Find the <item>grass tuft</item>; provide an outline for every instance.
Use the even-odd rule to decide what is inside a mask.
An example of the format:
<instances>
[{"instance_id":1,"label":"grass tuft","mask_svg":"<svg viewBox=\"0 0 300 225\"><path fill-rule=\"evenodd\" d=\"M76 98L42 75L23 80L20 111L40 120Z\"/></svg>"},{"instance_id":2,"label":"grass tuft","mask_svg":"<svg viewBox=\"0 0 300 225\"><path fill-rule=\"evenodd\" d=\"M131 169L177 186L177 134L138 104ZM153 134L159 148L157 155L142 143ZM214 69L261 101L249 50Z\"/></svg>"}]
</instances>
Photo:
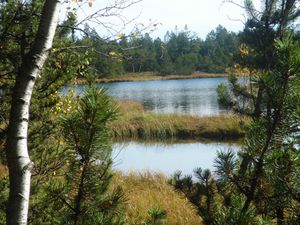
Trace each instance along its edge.
<instances>
[{"instance_id":1,"label":"grass tuft","mask_svg":"<svg viewBox=\"0 0 300 225\"><path fill-rule=\"evenodd\" d=\"M202 225L202 219L197 214L196 210L181 193L174 190L167 182L167 178L163 175L159 173L152 173L148 172L140 173L133 173L133 172L126 175L118 173L113 177L113 185L120 185L123 187L127 201L125 202L126 214L126 224L143 224L149 217L149 210L158 209L166 211L166 225L181 225L185 224L196 225Z\"/></svg>"}]
</instances>

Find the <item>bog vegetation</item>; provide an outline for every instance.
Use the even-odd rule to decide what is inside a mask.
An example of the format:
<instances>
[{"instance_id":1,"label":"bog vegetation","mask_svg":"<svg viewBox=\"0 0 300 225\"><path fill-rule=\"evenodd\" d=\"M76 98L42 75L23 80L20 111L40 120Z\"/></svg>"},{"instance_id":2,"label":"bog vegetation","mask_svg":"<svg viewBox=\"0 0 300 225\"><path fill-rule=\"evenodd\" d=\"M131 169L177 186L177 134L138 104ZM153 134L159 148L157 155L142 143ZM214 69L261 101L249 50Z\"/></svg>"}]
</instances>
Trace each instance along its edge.
<instances>
[{"instance_id":1,"label":"bog vegetation","mask_svg":"<svg viewBox=\"0 0 300 225\"><path fill-rule=\"evenodd\" d=\"M190 32L187 27L182 31L175 30L167 33L164 40L154 39L138 30L131 35L119 34L117 40L106 39L88 26L78 27L76 15L69 7L66 20L57 24L58 1L47 0L25 1L12 0L0 2L0 180L0 224L133 224L155 225L170 224L243 225L265 224L300 224L300 163L299 159L300 83L300 54L299 33L296 26L300 13L299 0L263 1L263 9L255 9L251 1L247 0L244 7L248 17L243 32L235 34L219 26L202 40ZM123 75L126 71L132 73L149 71L165 76L169 74L190 74L196 71L224 73L230 73L229 84L218 86L219 101L232 109L238 115L225 115L212 118L204 117L153 114L145 111L141 105L133 102L117 103L104 90L95 88L93 84L97 78ZM245 136L241 149L238 153L231 151L219 152L215 161L215 172L197 168L194 175L187 176L177 172L169 180L161 175L141 174L120 175L113 172L111 154L113 137L147 138L152 137L187 137L232 138ZM62 97L59 91L66 85L73 84L80 78L85 80L88 87L82 96ZM133 2L117 1L115 6L104 9L105 14L99 14L98 19L116 12L112 10L131 6ZM85 35L76 35L78 30ZM93 1L85 1L91 6Z\"/></svg>"},{"instance_id":2,"label":"bog vegetation","mask_svg":"<svg viewBox=\"0 0 300 225\"><path fill-rule=\"evenodd\" d=\"M139 173L135 172L131 172L127 174L115 174L112 183L112 188L116 185L121 185L124 189L124 193L126 200L124 205L127 209L125 212L126 224L162 224L179 225L184 224L203 225L202 220L198 214L195 207L184 197L183 193L177 192L168 182L168 178L162 174L144 171Z\"/></svg>"},{"instance_id":3,"label":"bog vegetation","mask_svg":"<svg viewBox=\"0 0 300 225\"><path fill-rule=\"evenodd\" d=\"M131 101L119 101L119 105L120 115L118 120L112 122L110 125L113 135L117 139L125 139L131 138L136 139L140 138L145 139L161 139L161 140L174 138L181 139L201 139L199 138L214 140L237 140L241 138L245 135L245 127L249 120L248 118L230 114L227 114L215 116L197 116L187 115L169 114L146 112L141 104Z\"/></svg>"}]
</instances>

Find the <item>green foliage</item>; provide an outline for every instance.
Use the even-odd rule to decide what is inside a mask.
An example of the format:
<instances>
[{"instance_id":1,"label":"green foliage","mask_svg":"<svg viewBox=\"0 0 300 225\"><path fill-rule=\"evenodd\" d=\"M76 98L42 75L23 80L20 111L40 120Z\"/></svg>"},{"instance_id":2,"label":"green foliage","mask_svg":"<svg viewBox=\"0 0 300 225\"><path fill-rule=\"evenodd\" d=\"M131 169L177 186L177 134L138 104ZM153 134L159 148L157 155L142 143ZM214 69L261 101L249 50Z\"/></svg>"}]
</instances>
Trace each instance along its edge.
<instances>
[{"instance_id":1,"label":"green foliage","mask_svg":"<svg viewBox=\"0 0 300 225\"><path fill-rule=\"evenodd\" d=\"M235 194L237 195L232 195L230 199L230 206L226 205L220 204L217 205L216 214L216 218L214 224L219 225L247 225L251 224L256 225L271 225L272 223L270 219L262 217L263 216L257 216L256 212L255 207L251 207L244 212L241 213L244 201L245 200L243 195L241 195Z\"/></svg>"},{"instance_id":2,"label":"green foliage","mask_svg":"<svg viewBox=\"0 0 300 225\"><path fill-rule=\"evenodd\" d=\"M236 34L232 32L228 32L225 28L219 25L216 29L210 32L207 36L205 41L200 48L200 62L199 60L200 65L197 69L201 71L210 72L224 73L226 68L232 66L236 55L238 51L238 42L239 40Z\"/></svg>"},{"instance_id":3,"label":"green foliage","mask_svg":"<svg viewBox=\"0 0 300 225\"><path fill-rule=\"evenodd\" d=\"M167 214L166 211L158 208L152 208L148 210L148 217L149 217L144 224L145 225L165 225L166 223Z\"/></svg>"},{"instance_id":4,"label":"green foliage","mask_svg":"<svg viewBox=\"0 0 300 225\"><path fill-rule=\"evenodd\" d=\"M22 59L28 52L30 46L34 39L34 35L37 30L38 21L38 17L33 15L40 15L40 11L42 6L41 1L36 1L36 4L23 3L24 5L19 1L10 1L5 3L0 4L1 17L0 34L0 69L1 73L0 82L0 105L1 103L0 112L0 143L4 142L7 124L8 115L10 107L12 88L14 84L14 80L21 66ZM2 146L0 152L1 152L0 156L4 155ZM5 161L1 156L2 160Z\"/></svg>"},{"instance_id":5,"label":"green foliage","mask_svg":"<svg viewBox=\"0 0 300 225\"><path fill-rule=\"evenodd\" d=\"M222 83L220 84L219 84L217 88L218 100L219 104L223 106L227 107L231 106L231 100L230 102L231 97L229 93L229 90L227 85L223 83Z\"/></svg>"},{"instance_id":6,"label":"green foliage","mask_svg":"<svg viewBox=\"0 0 300 225\"><path fill-rule=\"evenodd\" d=\"M106 124L116 116L116 109L112 102L103 89L90 88L85 91L84 96L80 98L78 108L73 111L62 119L63 132L69 154L68 165L64 168L65 175L59 186L55 185L49 187L57 200L61 205L60 213L65 216L60 218L60 223L67 224L122 224L122 215L117 207L123 196L120 187L118 187L110 193L108 192L109 186L112 176L110 167L112 163L111 158L111 143L110 134Z\"/></svg>"},{"instance_id":7,"label":"green foliage","mask_svg":"<svg viewBox=\"0 0 300 225\"><path fill-rule=\"evenodd\" d=\"M256 225L263 225L272 224L270 219L265 216L258 215L255 207L251 206L246 211L242 210L245 202L245 196L237 191L230 183L230 180L225 180L222 173L232 173L235 166L235 155L231 150L226 153L220 152L216 162L217 168L217 173L219 178L222 177L222 179L216 179L209 170L203 170L200 168L194 170L194 177L190 176L182 176L180 172L174 174L170 182L174 187L176 189L182 191L192 204L197 207L198 213L207 225L247 225L251 224Z\"/></svg>"},{"instance_id":8,"label":"green foliage","mask_svg":"<svg viewBox=\"0 0 300 225\"><path fill-rule=\"evenodd\" d=\"M253 67L244 83L239 82L234 76L230 80L233 94L237 97L238 112L252 116L252 121L248 129L245 144L239 155L239 159L226 161L226 157L219 156L217 163L221 182L231 186L245 197L240 210L240 217L253 207L258 215L266 215L280 224L293 224L298 218L299 201L297 196L299 192L299 187L294 176L299 167L298 157L299 153L295 148L299 134L299 83L300 65L299 56L300 52L299 43L294 41L293 34L288 32L284 26L266 27L260 20L252 30L259 39L266 32L261 42L265 45L260 47L254 43L246 41L253 49L249 52L244 52L242 62ZM242 99L247 104L240 108ZM271 1L269 6L266 1L267 8L277 1ZM280 24L280 21L275 21L274 24ZM270 17L274 16L272 10ZM280 38L275 39L276 35ZM260 18L263 20L268 18Z\"/></svg>"},{"instance_id":9,"label":"green foliage","mask_svg":"<svg viewBox=\"0 0 300 225\"><path fill-rule=\"evenodd\" d=\"M149 71L158 72L163 75L174 74L190 74L196 71L224 73L226 68L233 65L233 60L238 51L238 38L236 34L228 31L220 25L206 37L205 42L190 33L187 28L183 31L167 32L164 42L157 38L153 40L148 33L143 34L137 31L131 36L120 35L120 40L106 40L100 37L95 31L86 26L85 31L88 36L84 37L77 41L77 45L82 46L92 46L93 48L89 49L90 66L89 71L94 74L94 77L107 77L120 76L127 72L142 72Z\"/></svg>"},{"instance_id":10,"label":"green foliage","mask_svg":"<svg viewBox=\"0 0 300 225\"><path fill-rule=\"evenodd\" d=\"M252 120L247 129L245 142L237 155L231 151L218 153L216 161L216 177L210 177L208 182L195 182L189 177L175 179L175 188L182 190L191 202L199 209L199 213L207 224L232 224L236 225L245 224L299 224L299 211L300 203L299 198L300 188L298 180L299 166L299 110L300 100L299 96L300 66L300 48L290 26L292 21L299 16L299 9L296 1L265 1L265 7L263 13L256 13L250 0L246 5L250 18L242 35L242 39L245 43L240 48L241 56L239 60L242 66L238 65L232 70L234 74L229 78L230 86L230 95L224 87L219 86L219 94L225 96L225 100L233 99L232 103L235 110L240 113L250 115ZM205 172L199 171L200 178L209 177ZM201 203L199 196L205 196L204 207ZM216 188L212 191L210 184L215 183ZM208 206L213 206L213 215ZM246 76L246 78L240 79L239 75Z\"/></svg>"},{"instance_id":11,"label":"green foliage","mask_svg":"<svg viewBox=\"0 0 300 225\"><path fill-rule=\"evenodd\" d=\"M299 76L300 72L299 49L299 44L290 38L282 38L284 39L274 41L275 55L272 69L267 69L254 75L250 74L251 89L240 84L235 84L236 80L232 78L231 82L233 84L233 93L241 95L252 103L252 107L246 113L252 114L252 121L248 127L245 143L238 159L234 159L230 153L226 154L219 154L217 161L217 173L219 177L219 181L226 188L231 187L231 191L238 192L243 195L242 206L239 211L241 219L251 208L255 209L255 214L260 215L267 215L269 218L277 220L277 224L293 224L298 216L299 201L297 196L300 190L298 185L294 176L299 169L299 153L295 147L297 142L295 137L299 136ZM239 112L245 113L244 109ZM252 90L252 92L246 92Z\"/></svg>"},{"instance_id":12,"label":"green foliage","mask_svg":"<svg viewBox=\"0 0 300 225\"><path fill-rule=\"evenodd\" d=\"M100 37L95 30L86 25L85 32L87 35L78 40L77 41L76 45L83 46L83 50L80 52L84 53L89 62L88 67L89 75L93 75L94 78L101 77L108 77L119 76L124 73L123 60L122 47L121 49L116 41L108 41ZM81 77L86 78L86 74L81 74L77 77L83 78Z\"/></svg>"},{"instance_id":13,"label":"green foliage","mask_svg":"<svg viewBox=\"0 0 300 225\"><path fill-rule=\"evenodd\" d=\"M61 100L60 90L67 84L71 84L79 77L93 77L90 65L90 46L80 47L76 45L72 30L63 26L58 28L51 51L41 74L37 81L31 101L28 145L30 152L31 160L34 161L35 166L32 172L31 193L29 213L29 224L71 224L74 219L71 202L65 202L64 198L74 200L76 191L74 187L78 184L78 180L80 176L82 163L79 159L79 153L66 144L58 114L52 111ZM0 36L1 54L0 65L1 70L0 85L0 115L0 146L1 164L5 164L4 151L7 123L9 115L12 88L21 66L22 62L34 40L43 1L10 1L0 4L1 17ZM99 104L104 106L101 116L96 117L98 124L104 127L100 129L98 125L93 127L97 132L98 137L91 140L86 136L80 141L92 141L89 149L95 149L99 147L98 153L93 152L91 161L100 159L100 163L94 163L85 171L90 177L94 173L98 174L83 185L95 195L90 197L98 202L96 206L86 201L81 204L81 210L85 210L90 219L91 223L116 224L122 220L115 213L119 200L122 196L122 191L118 188L108 194L108 185L111 178L110 167L111 163L110 156L111 146L109 133L104 124L115 115L113 105L109 104L109 98L101 91L101 96L93 99L91 96L93 91L89 91L89 98L85 103L88 108L92 104L96 104L98 108L93 108L94 111L101 110ZM6 172L0 176L1 193L0 197L1 205L0 217L1 225L5 220L5 207L7 202L8 188L8 174ZM75 23L75 18L70 15L63 25L70 26ZM91 217L92 209L102 211ZM70 115L71 111L66 105L61 105ZM79 128L84 129L84 124L77 124ZM83 108L83 104L72 109ZM95 140L104 142L98 145ZM82 123L88 123L88 121L81 119ZM82 156L87 157L83 150ZM102 180L98 178L103 173ZM80 115L76 109L75 111L79 117ZM81 129L81 134L86 134ZM88 112L82 112L89 116ZM97 184L93 187L93 182ZM62 191L57 193L57 189ZM75 178L70 179L71 175Z\"/></svg>"},{"instance_id":14,"label":"green foliage","mask_svg":"<svg viewBox=\"0 0 300 225\"><path fill-rule=\"evenodd\" d=\"M8 188L9 184L8 176L3 176L5 175L0 174L0 191L1 189L0 198L0 224L5 224L6 222L6 206L8 193L9 187Z\"/></svg>"},{"instance_id":15,"label":"green foliage","mask_svg":"<svg viewBox=\"0 0 300 225\"><path fill-rule=\"evenodd\" d=\"M214 179L213 178L210 170L202 170L200 167L194 170L195 177L197 178L197 182L194 182L192 176L187 175L183 177L180 171L174 174L170 181L174 188L183 192L190 202L197 207L198 213L202 218L205 223L209 225L214 223L215 219L216 207L217 201L216 200L217 196L215 194L217 191L217 187Z\"/></svg>"},{"instance_id":16,"label":"green foliage","mask_svg":"<svg viewBox=\"0 0 300 225\"><path fill-rule=\"evenodd\" d=\"M181 55L176 58L175 65L175 70L177 74L191 74L196 70L197 62L197 55L192 53L189 54Z\"/></svg>"},{"instance_id":17,"label":"green foliage","mask_svg":"<svg viewBox=\"0 0 300 225\"><path fill-rule=\"evenodd\" d=\"M255 68L264 69L267 67L272 67L274 61L276 56L273 54L275 50L274 42L277 38L281 38L289 31L293 31L295 28L295 22L299 17L300 13L299 6L299 2L295 0L290 1L286 0L282 1L278 0L267 1L263 1L263 9L261 13L259 13L259 10L255 9L253 2L251 0L247 0L245 3L245 8L248 15L248 19L245 26L244 30L241 34L241 43L246 43L255 54L248 57L247 62L246 60L247 65L255 67Z\"/></svg>"}]
</instances>

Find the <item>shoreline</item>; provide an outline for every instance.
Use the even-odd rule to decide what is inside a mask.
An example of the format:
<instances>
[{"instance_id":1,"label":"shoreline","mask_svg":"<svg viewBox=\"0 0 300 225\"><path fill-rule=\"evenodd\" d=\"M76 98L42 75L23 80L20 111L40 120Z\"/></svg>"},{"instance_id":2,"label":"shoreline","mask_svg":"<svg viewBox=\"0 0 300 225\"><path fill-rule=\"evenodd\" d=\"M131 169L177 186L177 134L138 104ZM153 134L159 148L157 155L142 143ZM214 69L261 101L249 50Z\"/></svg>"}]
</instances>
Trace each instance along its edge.
<instances>
[{"instance_id":1,"label":"shoreline","mask_svg":"<svg viewBox=\"0 0 300 225\"><path fill-rule=\"evenodd\" d=\"M114 140L155 140L159 141L164 140L190 140L223 141L223 142L230 141L237 141L245 136L245 127L249 122L249 118L231 114L225 114L209 116L199 116L191 115L171 114L157 113L145 111L141 104L133 101L128 100L126 101L118 101L120 112L120 117L115 121L113 121L109 124Z\"/></svg>"},{"instance_id":2,"label":"shoreline","mask_svg":"<svg viewBox=\"0 0 300 225\"><path fill-rule=\"evenodd\" d=\"M116 136L112 138L114 144L117 143L125 143L134 142L144 144L161 144L166 145L183 144L198 143L213 144L217 143L228 144L235 144L242 145L245 135L246 134L242 133L240 138L237 137L225 139L211 138L196 137L194 138L188 137L182 138L184 137L168 137L161 139L163 138L153 137L148 138L138 137L118 137Z\"/></svg>"},{"instance_id":3,"label":"shoreline","mask_svg":"<svg viewBox=\"0 0 300 225\"><path fill-rule=\"evenodd\" d=\"M232 142L230 143L240 142L245 136L245 131L243 127L247 122L246 120L233 116L226 115L206 117L179 117L175 115L161 115L150 114L136 118L132 118L128 121L116 121L111 127L114 141L118 142L129 141L145 142L149 141L160 142L162 141L167 143L178 142L225 142L223 143ZM186 123L190 123L191 120L196 126L194 127L185 126ZM207 120L210 120L212 124L207 126ZM158 127L156 125L162 123L162 126ZM169 121L174 119L175 119L174 123ZM123 124L127 128L122 129ZM155 125L152 125L153 120Z\"/></svg>"},{"instance_id":4,"label":"shoreline","mask_svg":"<svg viewBox=\"0 0 300 225\"><path fill-rule=\"evenodd\" d=\"M186 79L207 78L211 78L228 77L228 75L227 74L211 73L203 73L201 72L195 73L188 75L179 75L181 74L167 75L163 76L153 72L145 72L141 73L129 73L121 76L108 78L100 78L96 79L96 83L105 83L124 82L145 81L166 80L173 80ZM88 83L85 79L77 79L75 84L84 85Z\"/></svg>"}]
</instances>

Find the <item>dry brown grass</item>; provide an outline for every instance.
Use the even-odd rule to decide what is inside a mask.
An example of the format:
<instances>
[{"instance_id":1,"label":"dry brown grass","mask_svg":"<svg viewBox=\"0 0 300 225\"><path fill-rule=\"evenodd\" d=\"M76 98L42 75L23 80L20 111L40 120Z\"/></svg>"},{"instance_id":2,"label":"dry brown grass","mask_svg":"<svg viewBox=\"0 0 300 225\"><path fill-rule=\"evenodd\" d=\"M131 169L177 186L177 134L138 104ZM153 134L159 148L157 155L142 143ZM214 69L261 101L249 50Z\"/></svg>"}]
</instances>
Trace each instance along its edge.
<instances>
[{"instance_id":1,"label":"dry brown grass","mask_svg":"<svg viewBox=\"0 0 300 225\"><path fill-rule=\"evenodd\" d=\"M198 138L217 139L221 140L228 139L238 139L244 136L245 132L243 127L250 120L236 115L228 114L213 116L197 116L173 114L162 114L147 112L144 111L142 105L133 101L119 101L121 115L119 119L110 124L114 137L119 139L134 138Z\"/></svg>"},{"instance_id":2,"label":"dry brown grass","mask_svg":"<svg viewBox=\"0 0 300 225\"><path fill-rule=\"evenodd\" d=\"M124 116L125 115L131 114L142 113L144 110L144 106L141 104L135 101L131 100L116 100L117 102L115 103L119 105L119 110L120 114Z\"/></svg>"},{"instance_id":3,"label":"dry brown grass","mask_svg":"<svg viewBox=\"0 0 300 225\"><path fill-rule=\"evenodd\" d=\"M167 225L202 225L202 219L197 214L195 209L182 194L175 191L172 186L169 185L165 176L157 173L143 172L145 173L129 173L128 175L116 174L113 179L113 185L122 185L127 201L125 204L126 212L126 224L135 225L143 224L147 217L147 211L152 208L157 208L166 210L167 214Z\"/></svg>"},{"instance_id":4,"label":"dry brown grass","mask_svg":"<svg viewBox=\"0 0 300 225\"><path fill-rule=\"evenodd\" d=\"M0 164L0 178L4 176L8 175L8 168L5 166Z\"/></svg>"},{"instance_id":5,"label":"dry brown grass","mask_svg":"<svg viewBox=\"0 0 300 225\"><path fill-rule=\"evenodd\" d=\"M199 73L201 72L191 74L189 75L179 75L181 74L167 75L163 76L153 72L143 72L141 73L128 73L124 75L110 78L105 78L97 79L96 82L99 83L119 82L132 81L137 81L158 80L164 80L185 79L204 78L217 77L223 77L227 76L226 74L206 73ZM86 81L83 79L78 79L76 84L86 84Z\"/></svg>"}]
</instances>

